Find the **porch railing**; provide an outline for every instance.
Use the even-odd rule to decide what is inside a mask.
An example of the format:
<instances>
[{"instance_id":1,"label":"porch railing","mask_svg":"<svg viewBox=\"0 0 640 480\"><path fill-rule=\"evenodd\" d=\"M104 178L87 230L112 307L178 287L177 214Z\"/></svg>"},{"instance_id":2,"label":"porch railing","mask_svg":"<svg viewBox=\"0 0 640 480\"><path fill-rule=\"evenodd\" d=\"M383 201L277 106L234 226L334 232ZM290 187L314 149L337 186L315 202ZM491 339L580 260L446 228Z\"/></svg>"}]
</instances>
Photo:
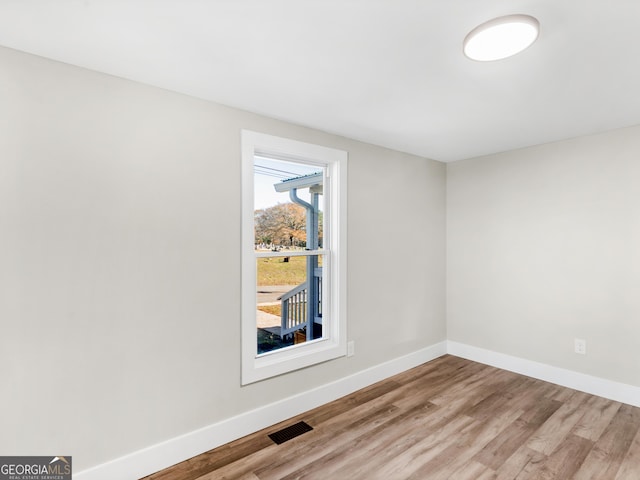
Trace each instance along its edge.
<instances>
[{"instance_id":1,"label":"porch railing","mask_svg":"<svg viewBox=\"0 0 640 480\"><path fill-rule=\"evenodd\" d=\"M309 294L308 283L304 282L291 290L280 297L281 303L281 338L307 326L308 309ZM318 323L322 323L322 268L316 268L312 278L316 299L314 300L316 304L312 321Z\"/></svg>"},{"instance_id":2,"label":"porch railing","mask_svg":"<svg viewBox=\"0 0 640 480\"><path fill-rule=\"evenodd\" d=\"M307 322L307 302L308 292L307 283L304 282L280 297L281 303L281 336L283 337L305 327Z\"/></svg>"}]
</instances>

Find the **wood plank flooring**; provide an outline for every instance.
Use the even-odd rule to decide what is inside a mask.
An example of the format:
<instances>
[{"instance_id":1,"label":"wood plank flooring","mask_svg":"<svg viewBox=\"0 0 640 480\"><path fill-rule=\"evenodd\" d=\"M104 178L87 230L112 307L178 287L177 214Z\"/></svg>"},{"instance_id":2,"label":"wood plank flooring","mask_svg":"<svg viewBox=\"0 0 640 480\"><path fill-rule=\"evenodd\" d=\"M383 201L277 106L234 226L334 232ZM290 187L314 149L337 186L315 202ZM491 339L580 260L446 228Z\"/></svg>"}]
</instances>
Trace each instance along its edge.
<instances>
[{"instance_id":1,"label":"wood plank flooring","mask_svg":"<svg viewBox=\"0 0 640 480\"><path fill-rule=\"evenodd\" d=\"M410 479L501 480L587 480L640 480L640 409L452 356L447 355L269 428L215 449L145 478L149 480L200 480L241 479L245 480L290 479L355 480L359 479L406 480ZM315 429L277 446L267 435L300 421L308 423Z\"/></svg>"}]
</instances>

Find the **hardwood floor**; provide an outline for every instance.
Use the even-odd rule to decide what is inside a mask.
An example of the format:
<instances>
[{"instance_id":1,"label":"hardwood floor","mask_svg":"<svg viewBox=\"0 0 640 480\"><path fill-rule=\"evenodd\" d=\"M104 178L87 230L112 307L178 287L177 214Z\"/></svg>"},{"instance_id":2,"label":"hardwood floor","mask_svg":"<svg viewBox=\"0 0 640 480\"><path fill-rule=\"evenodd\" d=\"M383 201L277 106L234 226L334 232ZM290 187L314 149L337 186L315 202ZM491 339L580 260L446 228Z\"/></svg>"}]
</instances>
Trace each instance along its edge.
<instances>
[{"instance_id":1,"label":"hardwood floor","mask_svg":"<svg viewBox=\"0 0 640 480\"><path fill-rule=\"evenodd\" d=\"M145 480L292 479L352 480L361 479L549 480L553 479L640 480L640 408L634 407L447 355L269 428L210 451L150 476ZM307 422L314 429L277 446L267 435L299 421Z\"/></svg>"}]
</instances>

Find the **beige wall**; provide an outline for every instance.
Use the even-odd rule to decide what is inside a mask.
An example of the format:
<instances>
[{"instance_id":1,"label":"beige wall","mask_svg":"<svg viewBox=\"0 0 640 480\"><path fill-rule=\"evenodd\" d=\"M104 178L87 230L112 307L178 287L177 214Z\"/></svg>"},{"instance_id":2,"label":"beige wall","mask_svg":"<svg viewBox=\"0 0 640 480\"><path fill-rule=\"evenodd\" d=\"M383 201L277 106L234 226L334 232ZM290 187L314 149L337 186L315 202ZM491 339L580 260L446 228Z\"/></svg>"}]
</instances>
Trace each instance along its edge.
<instances>
[{"instance_id":1,"label":"beige wall","mask_svg":"<svg viewBox=\"0 0 640 480\"><path fill-rule=\"evenodd\" d=\"M447 292L448 339L640 387L640 361L638 342L640 338L640 127L626 129L449 164L447 170ZM587 356L573 354L575 337L587 339Z\"/></svg>"},{"instance_id":2,"label":"beige wall","mask_svg":"<svg viewBox=\"0 0 640 480\"><path fill-rule=\"evenodd\" d=\"M76 472L354 373L445 340L445 164L368 145L169 92L0 48L0 367L1 371L0 452L20 455L71 453ZM356 342L356 355L240 388L240 132L243 128L347 150L349 155L348 337Z\"/></svg>"}]
</instances>

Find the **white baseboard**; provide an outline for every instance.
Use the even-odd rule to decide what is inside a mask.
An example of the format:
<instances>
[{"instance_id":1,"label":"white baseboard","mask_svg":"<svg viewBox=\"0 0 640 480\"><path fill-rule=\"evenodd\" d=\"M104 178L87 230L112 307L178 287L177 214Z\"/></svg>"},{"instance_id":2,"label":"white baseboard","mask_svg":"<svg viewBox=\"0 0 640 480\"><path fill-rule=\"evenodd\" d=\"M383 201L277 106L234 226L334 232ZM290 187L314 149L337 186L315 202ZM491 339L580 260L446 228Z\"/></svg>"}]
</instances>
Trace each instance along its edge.
<instances>
[{"instance_id":1,"label":"white baseboard","mask_svg":"<svg viewBox=\"0 0 640 480\"><path fill-rule=\"evenodd\" d=\"M556 367L468 345L447 340L447 353L460 357L545 381L584 392L635 406L640 407L640 387L633 386Z\"/></svg>"},{"instance_id":2,"label":"white baseboard","mask_svg":"<svg viewBox=\"0 0 640 480\"><path fill-rule=\"evenodd\" d=\"M146 476L214 448L349 394L377 382L439 357L446 353L606 398L640 407L640 388L508 355L495 352L456 342L445 341L354 374L339 380L245 413L189 433L149 447L73 475L75 480L130 480Z\"/></svg>"},{"instance_id":3,"label":"white baseboard","mask_svg":"<svg viewBox=\"0 0 640 480\"><path fill-rule=\"evenodd\" d=\"M365 370L336 381L242 414L135 452L106 463L96 466L73 475L75 480L128 480L141 478L224 444L334 400L389 377L439 357L447 353L447 342L442 342Z\"/></svg>"}]
</instances>

